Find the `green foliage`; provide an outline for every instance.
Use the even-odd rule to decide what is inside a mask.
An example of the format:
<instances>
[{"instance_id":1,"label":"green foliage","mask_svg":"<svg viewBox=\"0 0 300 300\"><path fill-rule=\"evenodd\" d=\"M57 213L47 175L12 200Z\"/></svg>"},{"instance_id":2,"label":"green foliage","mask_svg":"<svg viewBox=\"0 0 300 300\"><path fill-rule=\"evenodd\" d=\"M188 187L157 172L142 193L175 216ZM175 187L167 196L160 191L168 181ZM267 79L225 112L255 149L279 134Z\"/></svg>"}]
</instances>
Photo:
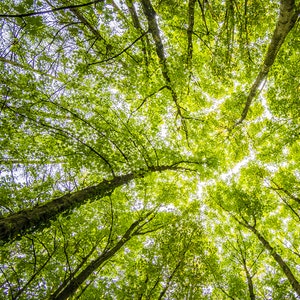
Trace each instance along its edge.
<instances>
[{"instance_id":1,"label":"green foliage","mask_svg":"<svg viewBox=\"0 0 300 300\"><path fill-rule=\"evenodd\" d=\"M111 194L76 207L73 211L63 214L26 234L19 232L16 239L1 247L0 299L48 299L86 269L116 246L131 225L141 221L140 226L125 243L81 284L69 299L248 299L252 283L255 299L297 299L297 295L283 270L258 236L257 231L284 260L298 282L300 259L299 207L300 201L299 86L299 24L295 25L281 47L265 82L252 102L246 120L238 124L252 86L260 70L278 18L279 2L254 0L196 1L193 11L188 12L193 1L167 0L105 1L74 8L85 1L19 1L3 0L0 4L0 92L0 220L25 209L35 209L57 197L78 191L121 175L133 174L135 179L115 189ZM152 5L157 14L150 21L145 13L145 4ZM169 170L151 172L156 166L169 166ZM156 26L159 34L150 32ZM23 16L36 11L40 14Z\"/></svg>"}]
</instances>

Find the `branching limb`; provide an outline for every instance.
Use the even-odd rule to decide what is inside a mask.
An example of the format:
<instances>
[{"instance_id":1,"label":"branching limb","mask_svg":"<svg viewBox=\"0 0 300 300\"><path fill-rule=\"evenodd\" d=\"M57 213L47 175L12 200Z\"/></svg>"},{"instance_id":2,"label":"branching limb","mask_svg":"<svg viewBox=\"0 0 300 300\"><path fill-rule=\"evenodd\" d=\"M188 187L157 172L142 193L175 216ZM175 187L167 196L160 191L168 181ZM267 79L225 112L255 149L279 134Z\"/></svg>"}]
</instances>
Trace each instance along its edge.
<instances>
[{"instance_id":1,"label":"branching limb","mask_svg":"<svg viewBox=\"0 0 300 300\"><path fill-rule=\"evenodd\" d=\"M104 180L96 185L87 187L72 193L68 193L60 197L53 199L45 204L22 210L16 213L11 214L3 218L0 218L0 245L13 240L18 236L24 235L27 232L33 232L39 229L50 226L50 220L55 220L61 213L66 213L74 208L83 205L88 201L95 201L109 195L117 188L128 183L134 179L142 178L152 172L161 172L167 170L178 170L179 168L175 166L150 166L150 168L138 170L135 172L124 175L114 177L112 180Z\"/></svg>"},{"instance_id":2,"label":"branching limb","mask_svg":"<svg viewBox=\"0 0 300 300\"><path fill-rule=\"evenodd\" d=\"M209 3L207 2L209 1L203 0L203 2L202 4L200 0L198 0L198 3L200 7L201 11L202 19L206 29L206 33L204 34L208 35L209 34L209 30L207 24L205 14L205 4Z\"/></svg>"},{"instance_id":3,"label":"branching limb","mask_svg":"<svg viewBox=\"0 0 300 300\"><path fill-rule=\"evenodd\" d=\"M240 217L241 217L243 221L242 221L236 216L229 211L225 209L220 205L223 209L229 213L239 224L248 229L255 235L262 244L264 247L270 254L276 262L286 277L296 293L300 296L300 283L297 279L288 265L283 259L279 253L276 250L269 242L256 228L256 219L254 219L254 225L249 224L249 223L241 214Z\"/></svg>"},{"instance_id":4,"label":"branching limb","mask_svg":"<svg viewBox=\"0 0 300 300\"><path fill-rule=\"evenodd\" d=\"M70 281L78 272L88 260L90 258L97 248L99 241L97 241L88 254L84 257L80 263L76 268L70 275L69 278L65 279L61 285L59 287L52 295L53 298L55 298L64 288Z\"/></svg>"},{"instance_id":5,"label":"branching limb","mask_svg":"<svg viewBox=\"0 0 300 300\"><path fill-rule=\"evenodd\" d=\"M159 92L168 87L166 86L164 86L162 87L156 91L145 97L137 108L132 111L128 119L130 119L132 115L136 113L145 103L147 100L148 99L150 98Z\"/></svg>"},{"instance_id":6,"label":"branching limb","mask_svg":"<svg viewBox=\"0 0 300 300\"><path fill-rule=\"evenodd\" d=\"M18 299L21 295L27 288L35 279L39 274L46 266L56 251L57 249L55 248L52 253L48 256L44 263L38 268L27 282L22 288L20 288L16 294L15 293L13 299Z\"/></svg>"},{"instance_id":7,"label":"branching limb","mask_svg":"<svg viewBox=\"0 0 300 300\"><path fill-rule=\"evenodd\" d=\"M295 196L287 190L281 187L275 182L273 181L275 180L271 180L271 181L275 186L276 184L276 188L272 187L270 188L272 189L276 191L276 190L281 191L285 194L290 198L295 201L299 204L300 204L300 198L299 198Z\"/></svg>"},{"instance_id":8,"label":"branching limb","mask_svg":"<svg viewBox=\"0 0 300 300\"><path fill-rule=\"evenodd\" d=\"M128 8L134 27L141 33L145 32L144 31L139 20L139 18L132 0L126 0L126 4ZM150 44L148 36L147 35L141 40L142 44L142 49L144 56L146 66L147 70L146 70L148 75L148 67L150 55ZM148 47L148 52L147 50Z\"/></svg>"},{"instance_id":9,"label":"branching limb","mask_svg":"<svg viewBox=\"0 0 300 300\"><path fill-rule=\"evenodd\" d=\"M12 111L16 114L35 123L39 126L50 129L53 132L67 138L71 138L75 140L87 148L92 152L102 159L108 167L113 176L115 176L115 174L112 166L110 162L98 151L96 149L77 137L77 136L72 133L60 128L57 128L42 121L38 121L33 118L29 116L27 116L8 105L5 105L7 109L11 110Z\"/></svg>"}]
</instances>

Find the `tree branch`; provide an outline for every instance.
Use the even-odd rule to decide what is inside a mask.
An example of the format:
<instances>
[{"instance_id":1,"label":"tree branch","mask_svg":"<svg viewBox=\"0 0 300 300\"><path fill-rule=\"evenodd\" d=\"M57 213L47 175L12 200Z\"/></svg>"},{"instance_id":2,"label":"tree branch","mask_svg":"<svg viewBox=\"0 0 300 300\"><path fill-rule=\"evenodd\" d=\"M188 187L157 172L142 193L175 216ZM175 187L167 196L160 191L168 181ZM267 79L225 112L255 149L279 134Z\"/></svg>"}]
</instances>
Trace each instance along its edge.
<instances>
[{"instance_id":1,"label":"tree branch","mask_svg":"<svg viewBox=\"0 0 300 300\"><path fill-rule=\"evenodd\" d=\"M82 4L66 6L55 8L48 10L35 12L20 14L0 14L0 18L20 18L46 14L57 11L64 10L81 7L87 6L98 3L98 2L102 2L105 0L96 0L94 1Z\"/></svg>"},{"instance_id":2,"label":"tree branch","mask_svg":"<svg viewBox=\"0 0 300 300\"><path fill-rule=\"evenodd\" d=\"M81 272L76 277L72 279L66 287L55 297L51 296L50 299L55 300L63 300L67 299L74 294L81 284L83 284L86 279L95 271L102 265L117 253L135 234L136 231L140 224L152 214L152 210L143 217L136 221L128 228L124 234L113 247L104 252L94 260Z\"/></svg>"},{"instance_id":3,"label":"tree branch","mask_svg":"<svg viewBox=\"0 0 300 300\"><path fill-rule=\"evenodd\" d=\"M39 74L43 76L45 76L58 81L63 82L62 80L50 74L48 74L42 71L35 69L30 66L29 66L16 62L3 58L5 57L0 57L0 61L2 61L4 63L9 64L13 66L21 68L25 70L31 71L35 73Z\"/></svg>"},{"instance_id":4,"label":"tree branch","mask_svg":"<svg viewBox=\"0 0 300 300\"><path fill-rule=\"evenodd\" d=\"M144 32L142 35L137 38L129 45L120 52L113 56L108 58L101 61L99 61L88 64L89 66L97 64L99 64L110 61L111 60L116 58L121 55L134 45L134 44L145 36L148 32Z\"/></svg>"}]
</instances>

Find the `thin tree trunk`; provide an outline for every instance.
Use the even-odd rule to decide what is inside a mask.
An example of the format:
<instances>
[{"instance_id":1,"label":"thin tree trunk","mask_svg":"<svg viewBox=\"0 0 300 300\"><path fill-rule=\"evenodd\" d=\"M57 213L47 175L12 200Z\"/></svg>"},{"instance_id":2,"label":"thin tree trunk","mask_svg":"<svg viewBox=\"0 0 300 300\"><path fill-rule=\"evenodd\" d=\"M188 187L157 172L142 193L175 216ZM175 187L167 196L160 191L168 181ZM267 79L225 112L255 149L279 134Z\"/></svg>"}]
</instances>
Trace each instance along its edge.
<instances>
[{"instance_id":1,"label":"thin tree trunk","mask_svg":"<svg viewBox=\"0 0 300 300\"><path fill-rule=\"evenodd\" d=\"M158 56L163 77L164 77L167 86L171 93L172 97L177 109L177 113L181 118L185 131L186 131L185 125L185 121L182 116L182 108L179 104L178 100L178 96L173 86L169 73L166 56L163 43L162 41L160 32L156 18L156 13L154 9L150 0L141 0L143 11L146 17L148 22L149 30L151 34L155 44L157 56Z\"/></svg>"},{"instance_id":2,"label":"thin tree trunk","mask_svg":"<svg viewBox=\"0 0 300 300\"><path fill-rule=\"evenodd\" d=\"M69 276L69 277L65 279L55 292L53 293L51 297L54 298L61 293L61 292L70 281L78 272L88 260L93 253L94 253L97 248L98 245L96 244L91 250L82 260L76 268Z\"/></svg>"},{"instance_id":3,"label":"thin tree trunk","mask_svg":"<svg viewBox=\"0 0 300 300\"><path fill-rule=\"evenodd\" d=\"M80 286L85 280L105 262L115 255L123 246L126 242L130 240L134 235L138 234L139 229L149 222L143 223L145 224L140 225L142 221L144 221L152 212L146 215L145 217L140 219L136 221L129 227L125 233L119 240L116 245L108 250L103 252L98 258L94 260L80 273L79 273L77 277L73 278L65 288L56 296L51 296L50 299L53 300L63 300L67 299L75 293ZM54 294L57 295L56 291Z\"/></svg>"},{"instance_id":4,"label":"thin tree trunk","mask_svg":"<svg viewBox=\"0 0 300 300\"><path fill-rule=\"evenodd\" d=\"M255 227L245 223L239 222L241 224L251 230L257 237L261 242L266 249L267 249L274 259L278 264L286 276L288 280L297 294L300 296L300 284L297 280L292 272L286 263L282 258L275 250L265 238L257 231Z\"/></svg>"},{"instance_id":5,"label":"thin tree trunk","mask_svg":"<svg viewBox=\"0 0 300 300\"><path fill-rule=\"evenodd\" d=\"M163 298L167 291L170 286L172 280L175 274L179 268L182 262L182 260L180 260L177 264L169 277L168 276L167 282L165 286L161 292L158 298L158 300L161 300Z\"/></svg>"},{"instance_id":6,"label":"thin tree trunk","mask_svg":"<svg viewBox=\"0 0 300 300\"><path fill-rule=\"evenodd\" d=\"M165 166L149 167L148 170L141 170L121 176L117 176L113 179L108 181L104 180L97 185L88 187L73 193L70 193L55 199L42 205L39 205L30 209L25 209L2 218L0 218L0 243L4 244L5 243L11 241L27 232L33 232L39 229L50 226L50 220L55 220L60 214L68 212L74 208L79 207L89 201L94 201L102 198L112 193L116 188L125 184L135 179L144 177L147 173L164 171L165 170L177 170L176 166Z\"/></svg>"},{"instance_id":7,"label":"thin tree trunk","mask_svg":"<svg viewBox=\"0 0 300 300\"><path fill-rule=\"evenodd\" d=\"M244 265L244 267L246 274L247 282L250 298L251 300L255 300L256 298L255 296L253 283L252 278L248 270L246 265Z\"/></svg>"},{"instance_id":8,"label":"thin tree trunk","mask_svg":"<svg viewBox=\"0 0 300 300\"><path fill-rule=\"evenodd\" d=\"M188 42L187 57L187 64L188 68L190 68L193 54L193 34L194 24L195 6L196 0L189 0L188 7L188 21L187 38Z\"/></svg>"},{"instance_id":9,"label":"thin tree trunk","mask_svg":"<svg viewBox=\"0 0 300 300\"><path fill-rule=\"evenodd\" d=\"M295 0L281 0L280 6L280 10L278 20L270 43L262 65L261 69L252 86L249 93L243 110L240 119L236 122L235 126L242 123L246 118L252 102L256 95L259 88L268 74L285 39L288 34L294 26L298 18L299 11L295 11Z\"/></svg>"}]
</instances>

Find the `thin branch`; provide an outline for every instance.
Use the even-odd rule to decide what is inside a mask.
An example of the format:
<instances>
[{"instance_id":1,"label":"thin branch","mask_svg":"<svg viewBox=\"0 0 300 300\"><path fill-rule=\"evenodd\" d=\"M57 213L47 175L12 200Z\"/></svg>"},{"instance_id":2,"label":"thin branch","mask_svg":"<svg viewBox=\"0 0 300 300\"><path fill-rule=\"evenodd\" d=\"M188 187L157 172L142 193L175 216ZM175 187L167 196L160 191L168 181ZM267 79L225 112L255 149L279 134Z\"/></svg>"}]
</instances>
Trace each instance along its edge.
<instances>
[{"instance_id":1,"label":"thin branch","mask_svg":"<svg viewBox=\"0 0 300 300\"><path fill-rule=\"evenodd\" d=\"M18 291L13 297L13 299L18 299L21 295L26 289L34 280L39 273L43 270L50 260L56 251L56 247L51 254L45 261L31 277L24 286L20 289Z\"/></svg>"},{"instance_id":2,"label":"thin branch","mask_svg":"<svg viewBox=\"0 0 300 300\"><path fill-rule=\"evenodd\" d=\"M81 7L87 6L98 3L99 2L104 2L104 0L96 0L94 1L82 4L66 6L55 8L48 10L35 12L20 14L0 14L0 18L20 18L46 14L57 11L64 10Z\"/></svg>"},{"instance_id":3,"label":"thin branch","mask_svg":"<svg viewBox=\"0 0 300 300\"><path fill-rule=\"evenodd\" d=\"M5 57L0 57L0 61L2 61L4 63L21 68L25 70L31 71L35 73L39 74L43 76L45 76L58 81L63 82L62 80L50 74L48 74L44 72L33 68L34 67L29 66L16 62L3 58Z\"/></svg>"},{"instance_id":4,"label":"thin branch","mask_svg":"<svg viewBox=\"0 0 300 300\"><path fill-rule=\"evenodd\" d=\"M272 179L271 182L275 184L277 188L272 187L270 188L276 191L277 190L281 191L285 194L290 198L295 201L299 203L297 204L300 204L300 198L299 198L295 196L287 190L281 187L275 182Z\"/></svg>"},{"instance_id":5,"label":"thin branch","mask_svg":"<svg viewBox=\"0 0 300 300\"><path fill-rule=\"evenodd\" d=\"M49 99L48 102L71 114L71 115L85 124L89 127L96 131L99 135L100 136L107 139L111 144L117 148L117 149L121 154L128 163L128 159L127 157L120 147L111 139L105 134L101 131L95 126L84 118L85 117L80 116L79 113L75 113L75 112ZM50 96L49 98L51 98Z\"/></svg>"},{"instance_id":6,"label":"thin branch","mask_svg":"<svg viewBox=\"0 0 300 300\"><path fill-rule=\"evenodd\" d=\"M35 119L25 115L19 112L10 106L9 105L5 105L6 108L12 111L16 114L37 124L43 127L54 130L54 132L55 132L60 135L75 140L81 144L86 147L92 152L102 159L108 167L113 176L115 177L115 173L112 166L108 160L94 148L74 135L74 134L60 128L57 128L44 122L35 120Z\"/></svg>"},{"instance_id":7,"label":"thin branch","mask_svg":"<svg viewBox=\"0 0 300 300\"><path fill-rule=\"evenodd\" d=\"M140 33L143 33L144 31L139 20L138 15L134 6L132 0L126 0L126 4L132 19L133 25ZM144 38L141 40L142 44L142 51L144 55L145 62L147 75L148 75L148 68L149 60L148 55L150 58L150 51L147 51L147 47L150 49L150 44L148 36L146 34L145 38L146 42L145 43Z\"/></svg>"},{"instance_id":8,"label":"thin branch","mask_svg":"<svg viewBox=\"0 0 300 300\"><path fill-rule=\"evenodd\" d=\"M206 33L204 34L209 35L209 31L206 20L205 15L205 4L209 2L205 0L203 1L203 5L200 0L198 0L198 3L200 7L201 11L202 19L205 26L206 32Z\"/></svg>"},{"instance_id":9,"label":"thin branch","mask_svg":"<svg viewBox=\"0 0 300 300\"><path fill-rule=\"evenodd\" d=\"M77 290L86 280L91 274L99 269L102 265L116 254L134 235L136 231L140 226L140 224L148 218L154 211L151 211L136 221L132 223L130 227L126 231L123 235L114 246L109 249L108 251L104 252L94 260L77 276L71 280L67 286L56 296L50 296L50 299L57 300L63 300L67 299L74 294Z\"/></svg>"},{"instance_id":10,"label":"thin branch","mask_svg":"<svg viewBox=\"0 0 300 300\"><path fill-rule=\"evenodd\" d=\"M79 12L76 7L72 7L71 9L70 7L71 12L86 26L89 28L89 29L97 39L102 40L105 42L106 46L108 46L108 44L97 29L82 15L83 14ZM102 1L104 0L99 0Z\"/></svg>"},{"instance_id":11,"label":"thin branch","mask_svg":"<svg viewBox=\"0 0 300 300\"><path fill-rule=\"evenodd\" d=\"M162 291L161 292L158 298L158 300L161 300L167 291L170 285L175 274L181 265L183 261L183 257L176 265L170 276L168 278L166 285Z\"/></svg>"},{"instance_id":12,"label":"thin branch","mask_svg":"<svg viewBox=\"0 0 300 300\"><path fill-rule=\"evenodd\" d=\"M93 62L94 63L89 63L88 66L99 64L106 62L107 62L116 58L121 55L129 49L137 42L145 36L148 32L144 32L142 35L137 38L129 45L120 52L113 56L108 58L101 61Z\"/></svg>"},{"instance_id":13,"label":"thin branch","mask_svg":"<svg viewBox=\"0 0 300 300\"><path fill-rule=\"evenodd\" d=\"M166 85L162 87L156 91L155 91L149 95L145 97L137 108L132 111L128 119L130 119L132 115L138 111L145 103L147 99L151 98L153 96L164 89L168 87Z\"/></svg>"},{"instance_id":14,"label":"thin branch","mask_svg":"<svg viewBox=\"0 0 300 300\"><path fill-rule=\"evenodd\" d=\"M7 283L7 284L9 288L9 293L11 296L12 300L13 300L13 294L12 290L13 292L12 286L5 273L3 270L3 269L0 265L0 270L3 275L4 278L6 283ZM4 283L1 287L4 285L5 285Z\"/></svg>"}]
</instances>

